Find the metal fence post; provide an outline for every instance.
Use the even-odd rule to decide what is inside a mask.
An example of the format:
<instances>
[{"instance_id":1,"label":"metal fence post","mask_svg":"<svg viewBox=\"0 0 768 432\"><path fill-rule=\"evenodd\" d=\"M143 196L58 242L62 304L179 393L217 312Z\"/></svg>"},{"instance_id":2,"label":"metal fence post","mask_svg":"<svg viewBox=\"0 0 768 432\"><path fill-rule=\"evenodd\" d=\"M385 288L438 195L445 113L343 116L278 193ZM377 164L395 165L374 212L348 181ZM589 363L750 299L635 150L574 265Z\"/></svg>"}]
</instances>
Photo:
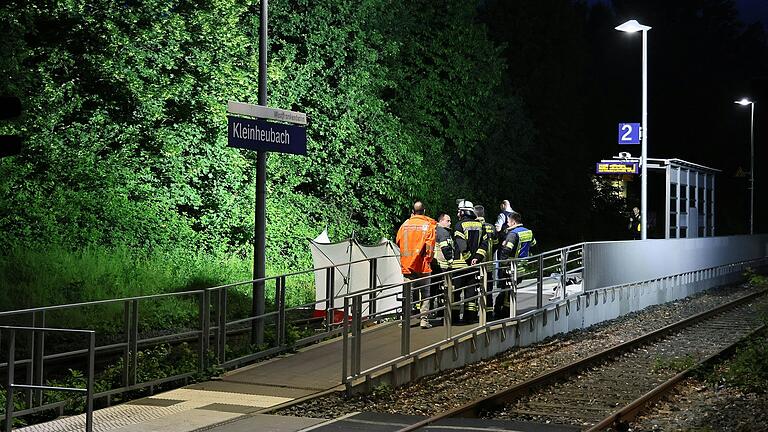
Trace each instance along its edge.
<instances>
[{"instance_id":1,"label":"metal fence post","mask_svg":"<svg viewBox=\"0 0 768 432\"><path fill-rule=\"evenodd\" d=\"M91 332L89 336L88 359L87 385L86 390L86 432L93 432L93 406L94 384L95 358L96 335L95 332Z\"/></svg>"},{"instance_id":2,"label":"metal fence post","mask_svg":"<svg viewBox=\"0 0 768 432\"><path fill-rule=\"evenodd\" d=\"M280 276L276 282L277 287L276 297L276 301L278 304L278 310L277 335L277 346L282 346L286 344L286 330L287 324L286 317L286 276Z\"/></svg>"},{"instance_id":3,"label":"metal fence post","mask_svg":"<svg viewBox=\"0 0 768 432\"><path fill-rule=\"evenodd\" d=\"M345 384L349 375L347 374L348 369L349 351L349 334L348 336L349 328L349 298L345 296L343 300L344 300L344 310L343 308L344 315L342 321L342 383Z\"/></svg>"},{"instance_id":4,"label":"metal fence post","mask_svg":"<svg viewBox=\"0 0 768 432\"><path fill-rule=\"evenodd\" d=\"M486 297L487 293L487 287L488 273L485 265L479 265L480 277L480 285L478 302L479 314L479 325L483 326L487 323L486 307L487 301Z\"/></svg>"},{"instance_id":5,"label":"metal fence post","mask_svg":"<svg viewBox=\"0 0 768 432\"><path fill-rule=\"evenodd\" d=\"M510 303L510 318L516 317L517 313L517 278L518 280L517 270L518 260L511 261L511 270L512 268L511 276L510 293L509 291Z\"/></svg>"},{"instance_id":6,"label":"metal fence post","mask_svg":"<svg viewBox=\"0 0 768 432\"><path fill-rule=\"evenodd\" d=\"M356 295L353 299L353 350L354 348L353 357L353 373L356 377L360 374L362 359L362 295Z\"/></svg>"},{"instance_id":7,"label":"metal fence post","mask_svg":"<svg viewBox=\"0 0 768 432\"><path fill-rule=\"evenodd\" d=\"M538 270L537 273L537 309L543 308L543 291L544 269L544 263L543 254L539 254L537 261Z\"/></svg>"},{"instance_id":8,"label":"metal fence post","mask_svg":"<svg viewBox=\"0 0 768 432\"><path fill-rule=\"evenodd\" d=\"M561 250L561 265L560 284L562 291L562 297L565 298L567 293L567 287L566 289L567 279L567 273L568 269L567 268L569 252L568 248L564 248L566 249Z\"/></svg>"},{"instance_id":9,"label":"metal fence post","mask_svg":"<svg viewBox=\"0 0 768 432\"><path fill-rule=\"evenodd\" d=\"M412 306L411 295L411 283L404 283L402 289L402 315L401 338L401 355L405 356L409 354L410 350L410 326Z\"/></svg>"},{"instance_id":10,"label":"metal fence post","mask_svg":"<svg viewBox=\"0 0 768 432\"><path fill-rule=\"evenodd\" d=\"M208 367L207 360L209 346L210 328L210 291L206 289L201 291L201 297L199 303L200 334L199 353L198 351L199 359L199 371L202 372Z\"/></svg>"},{"instance_id":11,"label":"metal fence post","mask_svg":"<svg viewBox=\"0 0 768 432\"><path fill-rule=\"evenodd\" d=\"M453 288L452 279L450 274L446 274L444 277L444 282L445 286L444 295L445 296L444 307L443 313L444 325L446 329L446 339L450 339L452 332L452 316Z\"/></svg>"},{"instance_id":12,"label":"metal fence post","mask_svg":"<svg viewBox=\"0 0 768 432\"><path fill-rule=\"evenodd\" d=\"M34 370L33 385L43 386L44 370L44 346L45 332L39 332L35 338L35 343L33 349L33 362ZM35 327L45 327L45 309L37 313L37 318L35 321ZM43 403L43 397L42 390L34 390L33 401L41 406Z\"/></svg>"},{"instance_id":13,"label":"metal fence post","mask_svg":"<svg viewBox=\"0 0 768 432\"><path fill-rule=\"evenodd\" d=\"M378 264L378 258L370 258L369 261L370 280L369 281L369 316L374 316L376 313L376 300L378 293L376 289L378 285L377 270Z\"/></svg>"},{"instance_id":14,"label":"metal fence post","mask_svg":"<svg viewBox=\"0 0 768 432\"><path fill-rule=\"evenodd\" d=\"M329 334L332 330L333 317L335 296L334 295L335 275L334 268L332 267L326 269L326 330Z\"/></svg>"},{"instance_id":15,"label":"metal fence post","mask_svg":"<svg viewBox=\"0 0 768 432\"><path fill-rule=\"evenodd\" d=\"M14 394L13 389L15 365L15 343L16 331L12 329L10 330L8 358L7 364L6 387L5 425L4 430L8 432L12 431L13 422L14 400Z\"/></svg>"},{"instance_id":16,"label":"metal fence post","mask_svg":"<svg viewBox=\"0 0 768 432\"><path fill-rule=\"evenodd\" d=\"M217 357L220 365L226 361L225 355L226 339L226 317L227 289L222 287L219 291L219 305L217 313L218 325L218 336L217 340L218 344L217 349Z\"/></svg>"},{"instance_id":17,"label":"metal fence post","mask_svg":"<svg viewBox=\"0 0 768 432\"><path fill-rule=\"evenodd\" d=\"M138 339L139 305L138 300L132 300L132 311L129 349L131 357L131 370L129 376L129 385L133 385L136 384L138 365Z\"/></svg>"},{"instance_id":18,"label":"metal fence post","mask_svg":"<svg viewBox=\"0 0 768 432\"><path fill-rule=\"evenodd\" d=\"M29 362L24 369L25 373L24 384L33 384L33 380L35 363L34 364L35 356L34 350L35 346L35 341L37 336L35 331L29 331L28 342L29 358ZM32 389L24 389L24 400L27 407L31 407L32 403L33 393ZM31 322L29 327L36 328L36 313L32 312L30 315Z\"/></svg>"},{"instance_id":19,"label":"metal fence post","mask_svg":"<svg viewBox=\"0 0 768 432\"><path fill-rule=\"evenodd\" d=\"M125 344L123 351L122 386L129 386L130 366L130 346L132 334L131 332L132 314L132 305L131 301L124 301L124 322Z\"/></svg>"}]
</instances>

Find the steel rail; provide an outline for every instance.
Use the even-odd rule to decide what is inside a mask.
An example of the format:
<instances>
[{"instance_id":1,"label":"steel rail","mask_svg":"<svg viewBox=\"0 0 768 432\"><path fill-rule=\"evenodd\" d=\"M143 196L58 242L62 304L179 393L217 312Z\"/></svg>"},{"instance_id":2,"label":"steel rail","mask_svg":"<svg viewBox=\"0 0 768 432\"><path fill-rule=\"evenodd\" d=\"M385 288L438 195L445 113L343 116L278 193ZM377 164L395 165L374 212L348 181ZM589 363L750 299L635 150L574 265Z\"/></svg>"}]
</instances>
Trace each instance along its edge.
<instances>
[{"instance_id":1,"label":"steel rail","mask_svg":"<svg viewBox=\"0 0 768 432\"><path fill-rule=\"evenodd\" d=\"M762 325L728 346L717 352L703 359L693 366L677 374L658 386L613 413L587 430L586 432L595 432L604 430L612 427L617 430L627 430L622 428L637 417L646 407L660 399L673 390L676 385L693 374L697 370L701 367L713 363L717 360L725 358L735 351L735 349L745 341L757 334L766 330L766 326Z\"/></svg>"},{"instance_id":2,"label":"steel rail","mask_svg":"<svg viewBox=\"0 0 768 432\"><path fill-rule=\"evenodd\" d=\"M740 297L731 302L719 306L711 310L705 311L618 345L537 376L491 395L438 414L401 429L397 432L407 432L414 431L433 424L438 421L448 418L459 417L465 417L476 418L483 411L491 410L504 405L534 390L553 383L580 372L592 366L649 343L655 340L723 312L750 301L758 297L768 294L768 290L763 290Z\"/></svg>"}]
</instances>

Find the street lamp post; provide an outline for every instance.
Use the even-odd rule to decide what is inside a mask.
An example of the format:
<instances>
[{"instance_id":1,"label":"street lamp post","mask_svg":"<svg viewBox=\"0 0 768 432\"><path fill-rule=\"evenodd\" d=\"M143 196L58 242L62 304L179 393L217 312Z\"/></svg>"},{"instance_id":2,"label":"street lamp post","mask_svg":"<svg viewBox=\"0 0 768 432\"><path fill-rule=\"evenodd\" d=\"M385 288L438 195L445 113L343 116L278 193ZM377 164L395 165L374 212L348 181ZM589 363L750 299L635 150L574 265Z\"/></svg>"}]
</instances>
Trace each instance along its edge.
<instances>
[{"instance_id":1,"label":"street lamp post","mask_svg":"<svg viewBox=\"0 0 768 432\"><path fill-rule=\"evenodd\" d=\"M754 223L753 225L754 217L754 118L755 102L744 98L743 99L733 102L743 106L750 105L751 107L750 136L750 178L749 182L750 198L750 235L754 234Z\"/></svg>"},{"instance_id":2,"label":"street lamp post","mask_svg":"<svg viewBox=\"0 0 768 432\"><path fill-rule=\"evenodd\" d=\"M630 33L642 32L642 101L641 158L641 240L647 239L647 144L648 138L647 115L647 33L652 27L643 25L634 20L630 20L614 28L617 30Z\"/></svg>"}]
</instances>

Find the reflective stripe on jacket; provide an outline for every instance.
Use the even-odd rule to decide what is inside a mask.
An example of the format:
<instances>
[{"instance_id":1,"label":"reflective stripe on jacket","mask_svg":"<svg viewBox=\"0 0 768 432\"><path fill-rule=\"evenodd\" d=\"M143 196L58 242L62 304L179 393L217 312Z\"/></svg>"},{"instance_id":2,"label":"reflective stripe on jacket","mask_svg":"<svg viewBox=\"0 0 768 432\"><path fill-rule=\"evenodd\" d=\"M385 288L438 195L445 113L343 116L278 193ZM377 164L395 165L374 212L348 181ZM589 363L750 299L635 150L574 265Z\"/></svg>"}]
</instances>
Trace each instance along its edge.
<instances>
[{"instance_id":1,"label":"reflective stripe on jacket","mask_svg":"<svg viewBox=\"0 0 768 432\"><path fill-rule=\"evenodd\" d=\"M481 261L486 257L488 240L487 235L483 229L482 223L474 219L463 219L456 224L454 234L455 254L454 267L457 268L469 266L471 260L474 259Z\"/></svg>"},{"instance_id":2,"label":"reflective stripe on jacket","mask_svg":"<svg viewBox=\"0 0 768 432\"><path fill-rule=\"evenodd\" d=\"M500 246L499 259L522 258L528 257L530 253L530 247L537 245L532 231L522 226L518 226L508 232L504 240Z\"/></svg>"},{"instance_id":3,"label":"reflective stripe on jacket","mask_svg":"<svg viewBox=\"0 0 768 432\"><path fill-rule=\"evenodd\" d=\"M441 226L436 226L436 241L434 253L434 258L439 266L439 269L446 270L450 269L453 263L454 256L453 252L454 248L454 244L453 239L449 230Z\"/></svg>"}]
</instances>

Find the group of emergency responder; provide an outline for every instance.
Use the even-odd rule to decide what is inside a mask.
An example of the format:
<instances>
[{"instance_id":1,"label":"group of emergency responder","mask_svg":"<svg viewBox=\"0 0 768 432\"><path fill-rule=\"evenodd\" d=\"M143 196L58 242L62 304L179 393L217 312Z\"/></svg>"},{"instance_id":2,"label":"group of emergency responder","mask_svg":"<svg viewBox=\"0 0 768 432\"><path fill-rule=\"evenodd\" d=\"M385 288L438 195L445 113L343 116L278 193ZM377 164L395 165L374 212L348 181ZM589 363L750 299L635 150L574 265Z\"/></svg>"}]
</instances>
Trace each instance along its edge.
<instances>
[{"instance_id":1,"label":"group of emergency responder","mask_svg":"<svg viewBox=\"0 0 768 432\"><path fill-rule=\"evenodd\" d=\"M414 290L420 294L421 328L432 328L428 318L430 307L429 298L436 296L440 290L445 288L436 275L450 270L467 269L453 273L453 293L449 298L451 323L456 324L477 322L479 307L477 299L465 301L462 314L461 300L477 297L479 284L477 271L470 267L483 262L500 261L527 257L536 241L531 230L523 226L522 215L512 210L508 199L500 203L500 213L495 224L486 223L484 206L474 206L469 200L458 200L457 223L451 229L451 216L445 213L439 214L436 220L427 216L423 203L419 201L414 203L410 218L403 223L397 233L396 243L400 249L401 269L405 279L412 282ZM486 316L488 321L509 315L510 300L509 289L497 296L495 303L493 292L494 281L505 281L498 289L508 288L515 281L514 266L508 263L501 263L497 269L487 268L491 272L496 271L496 278L488 277L485 300Z\"/></svg>"}]
</instances>

